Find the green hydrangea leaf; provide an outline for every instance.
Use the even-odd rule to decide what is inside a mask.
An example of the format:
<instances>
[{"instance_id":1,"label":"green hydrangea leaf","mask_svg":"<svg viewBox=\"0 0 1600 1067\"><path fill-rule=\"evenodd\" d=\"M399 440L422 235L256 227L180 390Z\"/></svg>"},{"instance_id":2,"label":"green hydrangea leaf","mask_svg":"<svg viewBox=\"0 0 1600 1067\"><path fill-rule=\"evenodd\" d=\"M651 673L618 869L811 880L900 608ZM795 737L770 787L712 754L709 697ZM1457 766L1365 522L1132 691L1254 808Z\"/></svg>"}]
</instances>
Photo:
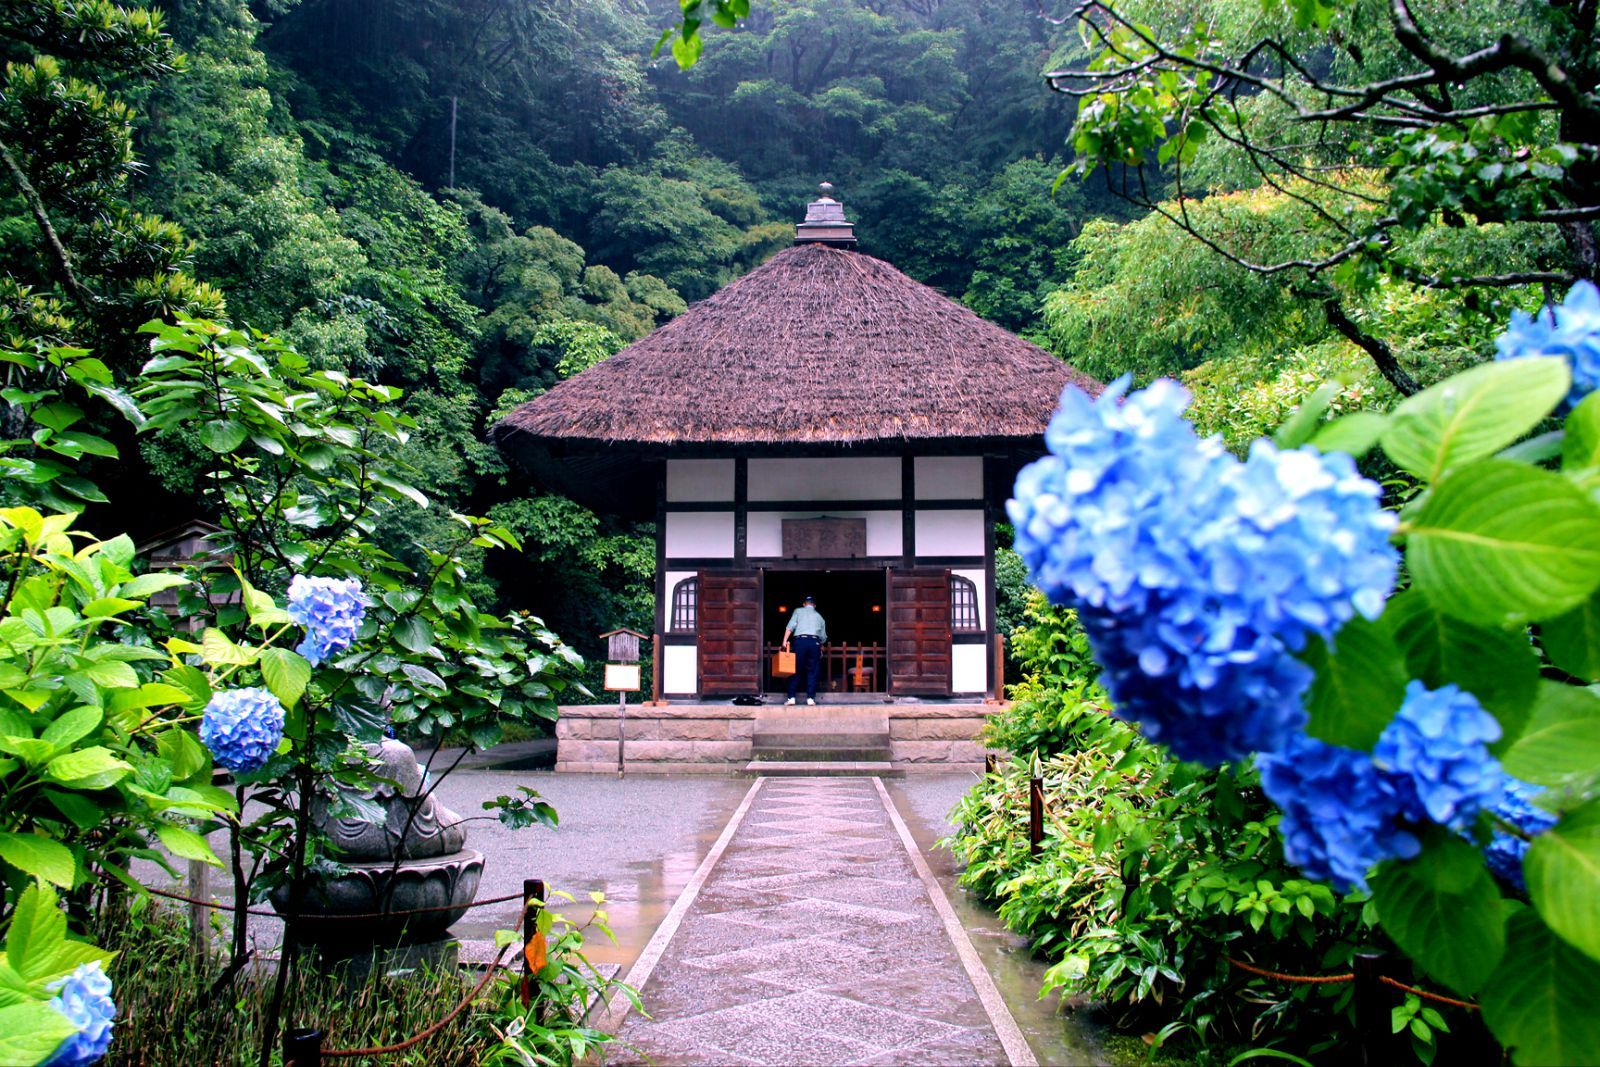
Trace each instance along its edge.
<instances>
[{"instance_id":1,"label":"green hydrangea leaf","mask_svg":"<svg viewBox=\"0 0 1600 1067\"><path fill-rule=\"evenodd\" d=\"M1301 658L1317 672L1305 702L1310 717L1307 732L1312 736L1336 745L1369 751L1403 702L1408 679L1401 652L1384 626L1357 616L1337 631L1331 649L1322 640L1313 641Z\"/></svg>"},{"instance_id":2,"label":"green hydrangea leaf","mask_svg":"<svg viewBox=\"0 0 1600 1067\"><path fill-rule=\"evenodd\" d=\"M1405 669L1432 690L1451 683L1473 694L1502 726L1502 746L1509 744L1522 730L1537 691L1540 665L1536 652L1524 631L1490 629L1471 625L1435 611L1421 593L1412 589L1391 598L1381 618L1405 656Z\"/></svg>"},{"instance_id":3,"label":"green hydrangea leaf","mask_svg":"<svg viewBox=\"0 0 1600 1067\"><path fill-rule=\"evenodd\" d=\"M1562 1065L1600 1062L1600 1014L1593 1009L1600 1000L1600 965L1552 933L1532 911L1525 909L1512 916L1507 925L1506 950L1502 963L1482 988L1479 998L1484 1020L1497 1040L1508 1048L1515 1063L1523 1065Z\"/></svg>"},{"instance_id":4,"label":"green hydrangea leaf","mask_svg":"<svg viewBox=\"0 0 1600 1067\"><path fill-rule=\"evenodd\" d=\"M1558 616L1584 602L1600 583L1600 509L1578 488L1557 474L1505 460L1484 460L1457 469L1439 482L1407 525L1407 560L1416 587L1443 613L1479 625L1496 628Z\"/></svg>"},{"instance_id":5,"label":"green hydrangea leaf","mask_svg":"<svg viewBox=\"0 0 1600 1067\"><path fill-rule=\"evenodd\" d=\"M1373 882L1374 899L1383 929L1429 976L1462 993L1469 995L1479 989L1499 962L1505 950L1505 917L1501 897L1478 849L1460 839L1440 833L1428 841L1424 852L1412 861L1385 863Z\"/></svg>"},{"instance_id":6,"label":"green hydrangea leaf","mask_svg":"<svg viewBox=\"0 0 1600 1067\"><path fill-rule=\"evenodd\" d=\"M1487 362L1451 377L1403 401L1391 414L1389 426L1381 438L1385 451L1397 465L1427 481L1436 482L1450 470L1491 455L1527 434L1552 412L1571 388L1571 374L1565 360L1555 357L1532 357L1513 361Z\"/></svg>"},{"instance_id":7,"label":"green hydrangea leaf","mask_svg":"<svg viewBox=\"0 0 1600 1067\"><path fill-rule=\"evenodd\" d=\"M71 851L64 844L42 835L6 832L0 834L0 858L13 867L62 888L71 888L75 880L76 864Z\"/></svg>"},{"instance_id":8,"label":"green hydrangea leaf","mask_svg":"<svg viewBox=\"0 0 1600 1067\"><path fill-rule=\"evenodd\" d=\"M1600 696L1588 689L1551 681L1542 681L1527 723L1519 736L1500 756L1507 773L1537 785L1552 786L1592 776L1600 766Z\"/></svg>"},{"instance_id":9,"label":"green hydrangea leaf","mask_svg":"<svg viewBox=\"0 0 1600 1067\"><path fill-rule=\"evenodd\" d=\"M1566 814L1557 825L1534 838L1523 867L1531 900L1545 923L1561 938L1595 960L1600 962L1600 799L1593 800Z\"/></svg>"},{"instance_id":10,"label":"green hydrangea leaf","mask_svg":"<svg viewBox=\"0 0 1600 1067\"><path fill-rule=\"evenodd\" d=\"M312 675L312 668L305 658L290 650L278 648L269 648L261 651L260 668L267 686L286 708L293 707L301 698Z\"/></svg>"},{"instance_id":11,"label":"green hydrangea leaf","mask_svg":"<svg viewBox=\"0 0 1600 1067\"><path fill-rule=\"evenodd\" d=\"M1600 681L1600 593L1591 597L1571 611L1543 623L1540 628L1541 639L1545 650L1554 664L1563 670L1587 682Z\"/></svg>"},{"instance_id":12,"label":"green hydrangea leaf","mask_svg":"<svg viewBox=\"0 0 1600 1067\"><path fill-rule=\"evenodd\" d=\"M34 1064L44 1062L63 1041L76 1032L76 1027L46 1002L36 1001L0 1008L0 1062L12 1064Z\"/></svg>"}]
</instances>

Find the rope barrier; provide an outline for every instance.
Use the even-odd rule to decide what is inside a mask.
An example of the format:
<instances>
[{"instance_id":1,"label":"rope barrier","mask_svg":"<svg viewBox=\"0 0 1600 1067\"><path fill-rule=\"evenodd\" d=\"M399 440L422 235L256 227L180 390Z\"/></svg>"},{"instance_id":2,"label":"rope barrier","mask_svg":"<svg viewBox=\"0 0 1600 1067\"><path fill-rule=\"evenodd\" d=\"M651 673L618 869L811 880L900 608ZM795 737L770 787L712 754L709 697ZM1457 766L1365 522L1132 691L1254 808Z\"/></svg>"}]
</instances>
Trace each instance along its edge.
<instances>
[{"instance_id":1,"label":"rope barrier","mask_svg":"<svg viewBox=\"0 0 1600 1067\"><path fill-rule=\"evenodd\" d=\"M1473 1011L1481 1011L1481 1007L1477 1004L1448 997L1404 984L1388 976L1379 976L1379 981L1396 989L1419 996L1424 999L1451 1006Z\"/></svg>"},{"instance_id":2,"label":"rope barrier","mask_svg":"<svg viewBox=\"0 0 1600 1067\"><path fill-rule=\"evenodd\" d=\"M470 909L524 899L521 893L513 893L497 897L472 901L466 904L441 905L391 911L332 915L318 915L301 913L298 918L316 921L335 921L388 918L430 913ZM270 918L288 918L273 910L227 904L199 899L176 893L144 886L146 891L153 895L198 906L229 912L242 912L252 916Z\"/></svg>"},{"instance_id":3,"label":"rope barrier","mask_svg":"<svg viewBox=\"0 0 1600 1067\"><path fill-rule=\"evenodd\" d=\"M1334 984L1352 981L1355 977L1353 973L1325 976L1304 976L1292 975L1266 970L1225 955L1226 962L1238 969L1261 976L1291 983L1312 984Z\"/></svg>"},{"instance_id":4,"label":"rope barrier","mask_svg":"<svg viewBox=\"0 0 1600 1067\"><path fill-rule=\"evenodd\" d=\"M322 1050L321 1055L326 1058L351 1058L361 1056L377 1056L400 1052L419 1044L436 1034L451 1022L476 1000L490 981L500 969L505 955L511 946L507 943L500 951L475 988L445 1016L432 1025L410 1038L392 1045L349 1049Z\"/></svg>"},{"instance_id":5,"label":"rope barrier","mask_svg":"<svg viewBox=\"0 0 1600 1067\"><path fill-rule=\"evenodd\" d=\"M1320 976L1292 975L1263 969L1228 956L1223 958L1234 967L1252 974L1285 982L1301 984L1332 984L1348 982L1355 979L1354 973ZM1411 986L1385 975L1378 975L1378 981L1395 989L1441 1004L1473 1011L1481 1010L1478 1005Z\"/></svg>"}]
</instances>

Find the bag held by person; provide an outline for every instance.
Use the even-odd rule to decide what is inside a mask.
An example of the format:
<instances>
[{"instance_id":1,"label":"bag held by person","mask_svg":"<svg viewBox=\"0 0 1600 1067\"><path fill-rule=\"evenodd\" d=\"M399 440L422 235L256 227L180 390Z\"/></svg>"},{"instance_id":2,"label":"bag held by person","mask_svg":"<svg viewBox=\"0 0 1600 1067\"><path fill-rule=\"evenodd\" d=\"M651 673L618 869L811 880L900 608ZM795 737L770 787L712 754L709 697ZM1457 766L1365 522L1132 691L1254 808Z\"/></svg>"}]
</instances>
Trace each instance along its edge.
<instances>
[{"instance_id":1,"label":"bag held by person","mask_svg":"<svg viewBox=\"0 0 1600 1067\"><path fill-rule=\"evenodd\" d=\"M773 654L771 665L771 674L776 678L787 678L793 676L796 672L796 656L794 652L780 650Z\"/></svg>"}]
</instances>

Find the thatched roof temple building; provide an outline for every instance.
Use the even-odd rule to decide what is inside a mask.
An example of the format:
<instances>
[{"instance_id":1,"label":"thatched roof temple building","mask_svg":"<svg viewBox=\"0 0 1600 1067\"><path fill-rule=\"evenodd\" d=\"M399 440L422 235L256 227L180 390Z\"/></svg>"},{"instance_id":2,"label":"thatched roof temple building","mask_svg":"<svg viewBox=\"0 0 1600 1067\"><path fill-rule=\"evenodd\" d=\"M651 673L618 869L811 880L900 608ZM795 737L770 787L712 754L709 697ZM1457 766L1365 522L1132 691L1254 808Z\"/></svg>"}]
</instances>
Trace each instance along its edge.
<instances>
[{"instance_id":1,"label":"thatched roof temple building","mask_svg":"<svg viewBox=\"0 0 1600 1067\"><path fill-rule=\"evenodd\" d=\"M834 690L927 696L988 695L995 684L993 529L1018 466L1042 451L1042 435L1063 387L1071 382L1098 393L1099 383L880 260L856 252L853 227L825 185L791 247L621 352L521 406L494 429L495 440L540 482L604 511L657 518L657 630L663 641L662 692L672 699L769 691L766 653L780 640L787 614L807 592L817 596L831 635L828 676Z\"/></svg>"}]
</instances>

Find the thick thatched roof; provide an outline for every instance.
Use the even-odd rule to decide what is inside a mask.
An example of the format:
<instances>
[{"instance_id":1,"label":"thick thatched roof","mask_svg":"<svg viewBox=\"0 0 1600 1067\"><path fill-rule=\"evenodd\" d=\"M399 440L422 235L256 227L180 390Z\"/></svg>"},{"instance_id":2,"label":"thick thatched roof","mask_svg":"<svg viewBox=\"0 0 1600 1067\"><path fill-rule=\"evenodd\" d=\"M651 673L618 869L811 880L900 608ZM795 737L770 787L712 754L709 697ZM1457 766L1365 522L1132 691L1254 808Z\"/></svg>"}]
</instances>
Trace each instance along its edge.
<instances>
[{"instance_id":1,"label":"thick thatched roof","mask_svg":"<svg viewBox=\"0 0 1600 1067\"><path fill-rule=\"evenodd\" d=\"M821 244L797 244L622 351L520 407L493 429L496 440L509 447L530 446L571 454L591 448L614 454L635 447L652 453L696 446L864 446L900 442L1021 441L1040 438L1065 384L1075 383L1095 394L1102 386L1044 350L984 320L966 308L875 258Z\"/></svg>"}]
</instances>

